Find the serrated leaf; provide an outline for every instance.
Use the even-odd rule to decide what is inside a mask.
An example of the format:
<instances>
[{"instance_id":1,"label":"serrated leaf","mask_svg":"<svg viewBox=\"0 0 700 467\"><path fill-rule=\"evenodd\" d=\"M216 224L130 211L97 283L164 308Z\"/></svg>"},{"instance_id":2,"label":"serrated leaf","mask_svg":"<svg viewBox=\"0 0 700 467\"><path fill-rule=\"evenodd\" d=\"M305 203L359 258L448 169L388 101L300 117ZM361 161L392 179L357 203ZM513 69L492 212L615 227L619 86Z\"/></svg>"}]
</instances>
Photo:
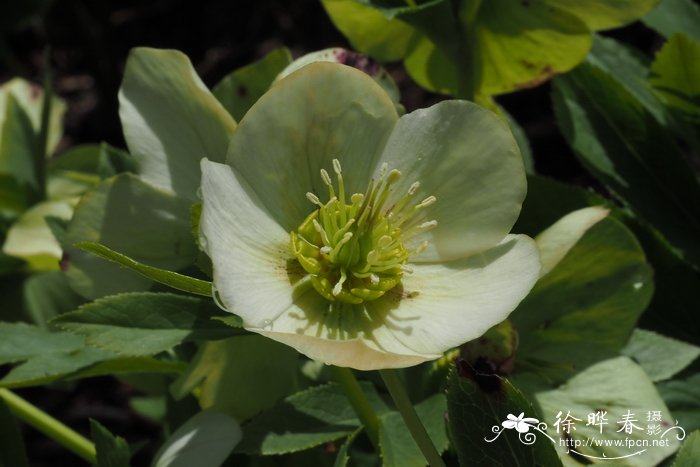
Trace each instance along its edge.
<instances>
[{"instance_id":1,"label":"serrated leaf","mask_svg":"<svg viewBox=\"0 0 700 467\"><path fill-rule=\"evenodd\" d=\"M244 437L235 451L248 454L267 455L285 454L307 449L328 442L337 440L347 436L358 428L360 424L342 389L335 383L314 387L294 394L272 408L256 417L244 427ZM374 387L368 383L360 383L371 404L378 413L386 412L387 408L376 393Z\"/></svg>"},{"instance_id":2,"label":"serrated leaf","mask_svg":"<svg viewBox=\"0 0 700 467\"><path fill-rule=\"evenodd\" d=\"M363 430L362 426L350 434L345 440L338 451L333 467L346 467L350 459L349 453L348 452L351 446L358 434Z\"/></svg>"},{"instance_id":3,"label":"serrated leaf","mask_svg":"<svg viewBox=\"0 0 700 467\"><path fill-rule=\"evenodd\" d=\"M236 121L240 121L249 108L266 92L277 76L292 60L290 51L285 48L278 48L267 53L262 59L238 69L229 74L214 87L212 92Z\"/></svg>"},{"instance_id":4,"label":"serrated leaf","mask_svg":"<svg viewBox=\"0 0 700 467\"><path fill-rule=\"evenodd\" d=\"M129 467L130 451L128 444L123 438L114 435L97 421L91 419L90 422L92 438L95 443L97 458L97 467Z\"/></svg>"},{"instance_id":5,"label":"serrated leaf","mask_svg":"<svg viewBox=\"0 0 700 467\"><path fill-rule=\"evenodd\" d=\"M68 333L54 333L36 326L23 323L14 323L0 322L0 364L18 362L46 354L68 353L77 351L82 347L84 338Z\"/></svg>"},{"instance_id":6,"label":"serrated leaf","mask_svg":"<svg viewBox=\"0 0 700 467\"><path fill-rule=\"evenodd\" d=\"M507 380L495 375L484 374L463 363L458 363L458 371L451 371L448 382L447 399L449 428L453 447L457 452L461 465L491 466L498 465L526 465L546 467L562 465L549 439L533 428L530 433L535 437L535 443L527 444L522 442L517 431L503 428L501 424L508 416L522 414L528 418L536 418L537 414L533 406L518 389Z\"/></svg>"},{"instance_id":7,"label":"serrated leaf","mask_svg":"<svg viewBox=\"0 0 700 467\"><path fill-rule=\"evenodd\" d=\"M101 244L94 242L79 242L74 245L83 250L94 254L106 260L122 265L135 271L147 278L178 290L208 297L212 297L212 282L201 280L170 271L146 265L138 262Z\"/></svg>"},{"instance_id":8,"label":"serrated leaf","mask_svg":"<svg viewBox=\"0 0 700 467\"><path fill-rule=\"evenodd\" d=\"M700 457L700 431L696 430L687 436L673 462L672 467L693 467L697 466L697 462Z\"/></svg>"},{"instance_id":9,"label":"serrated leaf","mask_svg":"<svg viewBox=\"0 0 700 467\"><path fill-rule=\"evenodd\" d=\"M242 435L241 429L235 419L223 413L210 410L206 410L195 415L173 433L156 455L152 467L189 467L195 465L199 467L220 467L241 439Z\"/></svg>"},{"instance_id":10,"label":"serrated leaf","mask_svg":"<svg viewBox=\"0 0 700 467\"><path fill-rule=\"evenodd\" d=\"M396 411L391 411L381 415L379 437L383 465L387 467L425 467L425 458L414 441L400 413ZM415 405L415 409L439 454L447 449L448 443L445 418L447 410L447 404L445 396L441 394L437 394Z\"/></svg>"},{"instance_id":11,"label":"serrated leaf","mask_svg":"<svg viewBox=\"0 0 700 467\"><path fill-rule=\"evenodd\" d=\"M84 336L86 344L124 356L148 356L167 350L183 342L205 339L219 339L231 336L237 332L229 326L211 318L221 313L211 300L166 293L147 293L126 293L103 298L82 306L78 310L64 314L54 319L51 323L61 328Z\"/></svg>"},{"instance_id":12,"label":"serrated leaf","mask_svg":"<svg viewBox=\"0 0 700 467\"><path fill-rule=\"evenodd\" d=\"M626 346L622 349L621 353L633 359L644 369L652 381L657 382L670 378L684 369L700 356L700 347L699 347L646 330L636 329Z\"/></svg>"},{"instance_id":13,"label":"serrated leaf","mask_svg":"<svg viewBox=\"0 0 700 467\"><path fill-rule=\"evenodd\" d=\"M606 218L593 225L554 268L539 280L531 292L509 318L520 336L515 366L522 372L532 371L538 375L537 385L555 384L567 380L571 375L596 362L617 355L629 338L641 313L649 303L653 291L652 272L636 239L621 223L611 218ZM518 379L519 386L525 388L523 381Z\"/></svg>"}]
</instances>

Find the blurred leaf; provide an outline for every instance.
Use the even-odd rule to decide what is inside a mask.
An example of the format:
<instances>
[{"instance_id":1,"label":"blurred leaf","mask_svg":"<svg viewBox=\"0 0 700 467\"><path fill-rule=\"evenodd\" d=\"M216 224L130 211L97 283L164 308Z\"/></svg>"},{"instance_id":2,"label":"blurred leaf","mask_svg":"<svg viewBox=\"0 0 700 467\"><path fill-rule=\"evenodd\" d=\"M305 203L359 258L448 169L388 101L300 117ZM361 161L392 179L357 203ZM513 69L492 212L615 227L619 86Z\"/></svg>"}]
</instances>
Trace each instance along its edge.
<instances>
[{"instance_id":1,"label":"blurred leaf","mask_svg":"<svg viewBox=\"0 0 700 467\"><path fill-rule=\"evenodd\" d=\"M535 173L534 160L529 141L525 132L518 122L507 112L503 109L501 109L506 116L509 125L516 142L518 145L523 161L526 173L531 175Z\"/></svg>"},{"instance_id":2,"label":"blurred leaf","mask_svg":"<svg viewBox=\"0 0 700 467\"><path fill-rule=\"evenodd\" d=\"M622 224L610 217L593 225L554 268L539 280L531 292L509 317L520 336L516 365L519 370L533 372L538 375L538 386L566 381L572 375L597 361L617 355L629 338L638 318L649 302L653 291L652 272L636 239ZM518 385L524 388L520 379Z\"/></svg>"},{"instance_id":3,"label":"blurred leaf","mask_svg":"<svg viewBox=\"0 0 700 467\"><path fill-rule=\"evenodd\" d=\"M122 438L111 433L97 421L91 419L90 422L92 438L95 444L97 455L97 467L129 467L130 451L127 442Z\"/></svg>"},{"instance_id":4,"label":"blurred leaf","mask_svg":"<svg viewBox=\"0 0 700 467\"><path fill-rule=\"evenodd\" d=\"M651 447L653 439L658 439L660 435L648 435L646 429L633 430L632 434L619 429L617 422L629 411L637 421L636 426L645 426L650 411L661 411L662 421L657 423L667 428L674 425L673 417L643 369L624 356L596 363L572 378L558 389L535 394L536 399L542 410L544 421L548 422L548 433L556 440L555 444L557 452L569 464L578 465L564 446L557 440L565 438L580 442L580 446L575 449L582 456L613 457L628 456L640 448L629 447L624 444L615 445L614 440L630 440L641 443L647 442ZM654 445L654 449L647 449L640 455L624 458L625 465L636 466L654 466L678 449L679 444L674 431L670 431L663 439L668 440L668 444ZM557 432L557 426L553 422L560 411L562 420L568 412L581 421L574 421L575 428L566 435ZM587 424L587 415L599 411L606 411L608 425L603 427L603 433L600 432L601 427ZM587 439L613 439L612 446L598 446ZM577 457L584 464L591 460Z\"/></svg>"},{"instance_id":5,"label":"blurred leaf","mask_svg":"<svg viewBox=\"0 0 700 467\"><path fill-rule=\"evenodd\" d=\"M145 265L138 262L101 244L93 242L79 242L74 245L85 251L92 253L101 258L122 265L135 271L147 278L178 290L208 297L212 297L212 283L173 272Z\"/></svg>"},{"instance_id":6,"label":"blurred leaf","mask_svg":"<svg viewBox=\"0 0 700 467\"><path fill-rule=\"evenodd\" d=\"M689 435L682 444L680 449L671 467L696 467L697 463L700 458L700 431L696 430Z\"/></svg>"},{"instance_id":7,"label":"blurred leaf","mask_svg":"<svg viewBox=\"0 0 700 467\"><path fill-rule=\"evenodd\" d=\"M382 62L401 60L407 53L416 34L415 30L407 24L399 20L387 18L383 13L372 7L355 0L322 0L322 3L334 25L347 37L354 49L364 52Z\"/></svg>"},{"instance_id":8,"label":"blurred leaf","mask_svg":"<svg viewBox=\"0 0 700 467\"><path fill-rule=\"evenodd\" d=\"M69 220L73 214L73 210L77 200L72 199L57 201L46 201L35 205L23 213L21 217L10 227L3 248L3 253L22 259L28 262L31 268L37 270L45 270L58 269L60 260L62 256L62 250L45 219L49 216L64 220Z\"/></svg>"},{"instance_id":9,"label":"blurred leaf","mask_svg":"<svg viewBox=\"0 0 700 467\"><path fill-rule=\"evenodd\" d=\"M49 320L63 313L74 310L83 303L84 299L75 293L70 287L66 276L60 271L48 271L31 275L23 284L24 305L27 313L35 324L45 328Z\"/></svg>"},{"instance_id":10,"label":"blurred leaf","mask_svg":"<svg viewBox=\"0 0 700 467\"><path fill-rule=\"evenodd\" d=\"M166 410L166 402L164 396L141 396L137 397L131 397L129 401L130 408L141 417L147 418L157 423L161 423L165 416Z\"/></svg>"},{"instance_id":11,"label":"blurred leaf","mask_svg":"<svg viewBox=\"0 0 700 467\"><path fill-rule=\"evenodd\" d=\"M49 170L54 173L67 172L78 172L84 174L91 174L96 175L103 179L125 172L137 172L137 164L133 157L126 152L112 146L107 143L103 142L99 144L93 144L78 146L71 149L57 157L49 160Z\"/></svg>"},{"instance_id":12,"label":"blurred leaf","mask_svg":"<svg viewBox=\"0 0 700 467\"><path fill-rule=\"evenodd\" d=\"M556 466L561 464L551 443L545 435L532 432L538 442L528 445L520 441L518 431L502 428L501 424L509 414L515 415L522 414L526 417L536 418L538 414L522 393L507 380L495 375L482 373L461 362L458 366L458 371L452 371L449 377L447 394L448 424L453 446L457 453L461 465L487 466L504 465Z\"/></svg>"},{"instance_id":13,"label":"blurred leaf","mask_svg":"<svg viewBox=\"0 0 700 467\"><path fill-rule=\"evenodd\" d=\"M124 291L138 291L148 289L153 282L138 274L114 264L106 263L101 259L74 246L78 242L96 242L121 253L140 263L161 269L176 271L192 264L197 256L197 248L192 237L190 227L189 202L161 190L130 174L122 174L106 180L85 194L78 205L67 229L64 247L68 255L67 272L73 288L87 298L96 298Z\"/></svg>"},{"instance_id":14,"label":"blurred leaf","mask_svg":"<svg viewBox=\"0 0 700 467\"><path fill-rule=\"evenodd\" d=\"M279 48L271 51L258 61L238 69L228 75L213 88L212 92L236 121L240 121L248 110L269 88L279 73L293 61L290 51L285 48Z\"/></svg>"},{"instance_id":15,"label":"blurred leaf","mask_svg":"<svg viewBox=\"0 0 700 467\"><path fill-rule=\"evenodd\" d=\"M236 122L210 92L198 76L188 58L179 51L142 48L134 48L129 55L119 96L121 121L128 148L140 166L140 173L145 180L188 200L195 200L201 177L200 160L205 157L213 161L224 162L229 140L236 127Z\"/></svg>"},{"instance_id":16,"label":"blurred leaf","mask_svg":"<svg viewBox=\"0 0 700 467\"><path fill-rule=\"evenodd\" d=\"M51 324L85 337L85 341L88 345L112 352L122 356L148 356L167 350L183 342L207 339L219 339L231 336L237 331L211 317L221 313L211 300L166 293L126 293L103 298L81 306L78 310L64 314L54 319Z\"/></svg>"},{"instance_id":17,"label":"blurred leaf","mask_svg":"<svg viewBox=\"0 0 700 467\"><path fill-rule=\"evenodd\" d=\"M351 446L358 434L363 430L362 426L350 434L345 440L338 451L333 467L346 467L350 459L348 452Z\"/></svg>"},{"instance_id":18,"label":"blurred leaf","mask_svg":"<svg viewBox=\"0 0 700 467\"><path fill-rule=\"evenodd\" d=\"M666 37L668 37L678 32L686 33L700 42L700 7L692 0L662 0L651 12L642 18L642 22Z\"/></svg>"},{"instance_id":19,"label":"blurred leaf","mask_svg":"<svg viewBox=\"0 0 700 467\"><path fill-rule=\"evenodd\" d=\"M649 81L665 104L682 114L684 118L700 126L700 43L681 33L672 35L664 46L657 54L654 62L651 67L651 73Z\"/></svg>"},{"instance_id":20,"label":"blurred leaf","mask_svg":"<svg viewBox=\"0 0 700 467\"><path fill-rule=\"evenodd\" d=\"M2 397L0 397L0 466L5 467L29 467L29 462L27 456L24 442L18 425L15 418L10 411Z\"/></svg>"},{"instance_id":21,"label":"blurred leaf","mask_svg":"<svg viewBox=\"0 0 700 467\"><path fill-rule=\"evenodd\" d=\"M236 449L236 452L260 455L274 455L290 453L303 450L345 437L357 429L360 424L342 389L335 383L314 387L291 395L271 409L264 412L245 425L243 439ZM360 383L372 406L380 414L389 410L377 394L373 386L368 383Z\"/></svg>"},{"instance_id":22,"label":"blurred leaf","mask_svg":"<svg viewBox=\"0 0 700 467\"><path fill-rule=\"evenodd\" d=\"M685 258L700 265L700 245L697 241L700 231L700 186L672 137L626 89L603 71L584 63L573 72L556 78L553 95L556 114L562 131L585 167L611 189L615 195L628 204L641 217L656 227L678 248L682 250Z\"/></svg>"},{"instance_id":23,"label":"blurred leaf","mask_svg":"<svg viewBox=\"0 0 700 467\"><path fill-rule=\"evenodd\" d=\"M152 467L189 467L193 466L204 467L220 467L243 436L237 421L224 413L208 410L197 414L180 427L171 435L155 457Z\"/></svg>"},{"instance_id":24,"label":"blurred leaf","mask_svg":"<svg viewBox=\"0 0 700 467\"><path fill-rule=\"evenodd\" d=\"M383 465L387 467L424 467L426 462L425 458L414 441L400 413L396 411L385 412L380 417L380 429L379 438ZM415 405L415 409L425 428L439 453L445 452L449 444L447 436L445 418L447 410L447 403L444 394L437 394Z\"/></svg>"},{"instance_id":25,"label":"blurred leaf","mask_svg":"<svg viewBox=\"0 0 700 467\"><path fill-rule=\"evenodd\" d=\"M684 369L700 356L700 347L696 346L649 331L636 329L626 346L622 349L622 353L636 361L646 372L652 381L656 382L670 378Z\"/></svg>"},{"instance_id":26,"label":"blurred leaf","mask_svg":"<svg viewBox=\"0 0 700 467\"><path fill-rule=\"evenodd\" d=\"M292 348L258 335L246 335L220 341L204 343L186 371L173 385L172 390L175 397L179 399L199 386L197 397L202 408L211 408L228 414L242 422L262 411L270 408L280 399L291 393L297 386L296 381L298 354ZM229 333L241 332L229 327Z\"/></svg>"},{"instance_id":27,"label":"blurred leaf","mask_svg":"<svg viewBox=\"0 0 700 467\"><path fill-rule=\"evenodd\" d=\"M688 431L700 429L700 373L697 373L684 380L674 380L662 382L657 385L658 391L670 410L674 418L678 420L680 426L684 427Z\"/></svg>"},{"instance_id":28,"label":"blurred leaf","mask_svg":"<svg viewBox=\"0 0 700 467\"><path fill-rule=\"evenodd\" d=\"M594 35L593 46L590 53L587 57L587 62L609 74L632 95L661 123L665 125L668 119L663 105L653 91L647 80L651 60L640 52L625 43L598 35Z\"/></svg>"}]
</instances>

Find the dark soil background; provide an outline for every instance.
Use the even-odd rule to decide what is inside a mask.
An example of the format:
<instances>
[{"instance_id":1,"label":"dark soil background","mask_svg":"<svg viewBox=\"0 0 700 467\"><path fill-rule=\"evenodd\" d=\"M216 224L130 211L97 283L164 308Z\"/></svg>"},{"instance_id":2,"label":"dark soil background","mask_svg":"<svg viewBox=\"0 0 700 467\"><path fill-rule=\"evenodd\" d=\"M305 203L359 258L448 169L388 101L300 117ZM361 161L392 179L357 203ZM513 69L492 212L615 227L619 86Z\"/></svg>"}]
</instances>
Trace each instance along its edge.
<instances>
[{"instance_id":1,"label":"dark soil background","mask_svg":"<svg viewBox=\"0 0 700 467\"><path fill-rule=\"evenodd\" d=\"M256 60L276 47L287 46L295 57L311 51L334 46L348 46L347 42L329 20L318 0L283 1L279 0L156 0L150 1L128 0L93 1L87 0L9 0L19 9L40 5L38 12L10 30L6 19L0 18L0 83L17 76L41 83L44 51L50 46L50 62L55 92L68 103L65 121L65 135L57 154L74 145L104 141L119 147L124 147L118 115L117 96L124 64L130 48L137 46L179 49L188 55L205 83L211 87L232 70ZM134 457L134 465L148 465L159 441L160 427L132 412L127 401L139 391L113 378L103 377L47 388L20 389L19 394L86 435L89 431L88 417L96 419L114 433L124 437L131 443L151 442ZM551 111L549 84L537 88L504 96L498 99L523 127L530 139L538 173L582 186L599 187L581 167L559 133ZM31 428L22 427L33 466L79 466L85 463ZM389 64L388 68L401 90L407 110L428 106L443 98L418 88L398 64ZM651 54L660 47L661 39L639 22L608 34ZM0 7L1 17L7 7Z\"/></svg>"}]
</instances>

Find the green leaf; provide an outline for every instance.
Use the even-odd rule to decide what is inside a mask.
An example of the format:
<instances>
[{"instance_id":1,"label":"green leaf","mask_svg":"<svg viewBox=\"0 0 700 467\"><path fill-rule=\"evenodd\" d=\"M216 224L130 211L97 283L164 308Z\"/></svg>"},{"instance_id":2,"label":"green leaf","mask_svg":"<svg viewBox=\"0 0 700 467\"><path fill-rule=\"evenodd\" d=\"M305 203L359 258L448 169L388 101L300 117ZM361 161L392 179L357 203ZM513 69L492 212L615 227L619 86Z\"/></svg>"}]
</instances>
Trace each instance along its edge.
<instances>
[{"instance_id":1,"label":"green leaf","mask_svg":"<svg viewBox=\"0 0 700 467\"><path fill-rule=\"evenodd\" d=\"M700 431L697 430L693 432L686 438L674 460L672 467L693 467L697 465L697 462L700 457Z\"/></svg>"},{"instance_id":2,"label":"green leaf","mask_svg":"<svg viewBox=\"0 0 700 467\"><path fill-rule=\"evenodd\" d=\"M136 172L138 167L136 162L130 154L112 146L107 143L103 142L100 144L95 144L83 145L72 148L59 156L49 161L49 168L50 174L61 174L62 172L98 175L100 179L105 179L123 172Z\"/></svg>"},{"instance_id":3,"label":"green leaf","mask_svg":"<svg viewBox=\"0 0 700 467\"><path fill-rule=\"evenodd\" d=\"M654 332L640 329L636 329L627 345L622 349L622 353L636 361L646 372L652 381L657 382L670 378L691 364L700 354L700 347L695 346L678 340L663 336Z\"/></svg>"},{"instance_id":4,"label":"green leaf","mask_svg":"<svg viewBox=\"0 0 700 467\"><path fill-rule=\"evenodd\" d=\"M416 34L415 30L407 24L399 20L389 19L381 12L356 0L322 0L323 5L335 26L347 37L354 49L364 52L382 62L399 60L406 55Z\"/></svg>"},{"instance_id":5,"label":"green leaf","mask_svg":"<svg viewBox=\"0 0 700 467\"><path fill-rule=\"evenodd\" d=\"M383 465L389 467L423 467L425 463L425 458L414 441L400 413L396 411L385 412L380 417L380 429L379 438ZM437 394L415 405L415 410L439 453L445 452L449 444L445 425L445 417L447 410L447 404L445 396L441 394Z\"/></svg>"},{"instance_id":6,"label":"green leaf","mask_svg":"<svg viewBox=\"0 0 700 467\"><path fill-rule=\"evenodd\" d=\"M684 33L700 41L700 7L692 0L662 0L655 9L641 19L644 23L664 36L669 37L675 33L680 32Z\"/></svg>"},{"instance_id":7,"label":"green leaf","mask_svg":"<svg viewBox=\"0 0 700 467\"><path fill-rule=\"evenodd\" d=\"M135 271L147 278L178 290L208 297L212 297L212 283L173 272L145 265L138 262L101 244L93 242L79 242L74 245L83 250L94 254L106 260L122 265Z\"/></svg>"},{"instance_id":8,"label":"green leaf","mask_svg":"<svg viewBox=\"0 0 700 467\"><path fill-rule=\"evenodd\" d=\"M523 161L526 173L531 174L535 174L534 160L529 141L525 132L518 122L509 113L502 109L506 117L512 133L518 145Z\"/></svg>"},{"instance_id":9,"label":"green leaf","mask_svg":"<svg viewBox=\"0 0 700 467\"><path fill-rule=\"evenodd\" d=\"M529 445L521 442L516 431L502 428L501 423L506 420L509 414L516 416L523 413L525 417L535 418L538 414L522 393L507 380L495 375L484 374L475 370L463 362L458 364L458 371L452 371L449 376L447 394L448 424L453 446L457 453L461 465L487 466L504 465L556 466L561 464L551 443L546 436L532 429L531 433L535 436L536 442Z\"/></svg>"},{"instance_id":10,"label":"green leaf","mask_svg":"<svg viewBox=\"0 0 700 467\"><path fill-rule=\"evenodd\" d=\"M106 180L85 194L78 205L66 231L64 248L68 255L67 272L73 288L84 297L92 299L120 292L146 290L153 284L150 280L118 265L106 263L101 259L74 246L78 242L92 242L99 243L130 258L139 263L165 270L176 271L192 264L197 256L198 251L191 234L190 223L190 203L155 187L130 174L122 174Z\"/></svg>"},{"instance_id":11,"label":"green leaf","mask_svg":"<svg viewBox=\"0 0 700 467\"><path fill-rule=\"evenodd\" d=\"M583 64L574 71L555 80L553 99L558 120L564 135L585 167L612 190L614 194L633 209L636 214L659 229L673 245L681 250L687 260L700 265L700 245L697 241L700 230L700 185L672 136L655 119L634 96L605 72L588 64Z\"/></svg>"},{"instance_id":12,"label":"green leaf","mask_svg":"<svg viewBox=\"0 0 700 467\"><path fill-rule=\"evenodd\" d=\"M92 438L95 443L97 458L97 467L129 467L130 451L128 444L124 439L111 433L97 421L91 419L90 422Z\"/></svg>"},{"instance_id":13,"label":"green leaf","mask_svg":"<svg viewBox=\"0 0 700 467\"><path fill-rule=\"evenodd\" d=\"M357 429L360 424L341 387L334 383L315 387L294 394L272 408L256 417L249 423L245 425L243 439L236 449L236 452L260 455L274 455L285 454L303 450L348 436ZM368 383L360 383L370 402L377 412L382 413L387 411L387 407L376 393L373 386Z\"/></svg>"},{"instance_id":14,"label":"green leaf","mask_svg":"<svg viewBox=\"0 0 700 467\"><path fill-rule=\"evenodd\" d=\"M71 218L76 201L72 200L48 201L39 203L24 212L8 231L6 239L2 249L4 253L27 261L32 269L39 270L45 270L58 269L58 263L62 256L62 250L45 219L49 217L55 217L65 221Z\"/></svg>"},{"instance_id":15,"label":"green leaf","mask_svg":"<svg viewBox=\"0 0 700 467\"><path fill-rule=\"evenodd\" d=\"M575 429L570 430L566 437L581 445L575 449L581 456L614 457L628 456L643 449L614 444L616 440L628 439L642 443L646 441L651 446L654 439L659 439L661 434L647 435L647 425L652 424L662 425L662 431L676 424L673 417L643 369L624 356L595 364L572 378L558 389L534 394L542 410L543 420L547 422L549 435L556 440L563 438L563 434L557 432L555 421L560 411L562 419L569 412L580 421L573 421ZM632 465L655 465L678 449L679 443L675 430L671 430L663 437L669 442L645 449ZM588 414L598 411L607 412L607 426L587 425ZM633 429L631 433L626 433L618 423L629 410L640 429ZM561 459L572 459L561 442L557 441L555 445ZM661 411L661 422L653 422L648 420L650 411ZM599 446L589 440L612 440L612 446ZM596 459L586 459L581 462L591 461L596 463Z\"/></svg>"},{"instance_id":16,"label":"green leaf","mask_svg":"<svg viewBox=\"0 0 700 467\"><path fill-rule=\"evenodd\" d=\"M338 451L333 467L346 467L350 459L348 452L351 446L358 434L363 430L362 426L350 434L345 440Z\"/></svg>"},{"instance_id":17,"label":"green leaf","mask_svg":"<svg viewBox=\"0 0 700 467\"><path fill-rule=\"evenodd\" d=\"M284 68L292 62L291 52L285 48L279 48L271 51L258 61L238 69L228 75L214 87L212 92L236 121L240 121L251 106L266 92L277 76Z\"/></svg>"},{"instance_id":18,"label":"green leaf","mask_svg":"<svg viewBox=\"0 0 700 467\"><path fill-rule=\"evenodd\" d=\"M205 339L221 339L239 332L211 317L221 313L211 300L166 293L127 293L106 297L82 306L76 311L64 314L53 320L52 324L64 329L84 336L86 344L124 356L148 356L167 350L183 342Z\"/></svg>"},{"instance_id":19,"label":"green leaf","mask_svg":"<svg viewBox=\"0 0 700 467\"><path fill-rule=\"evenodd\" d=\"M199 386L198 398L202 408L211 408L229 414L238 420L243 421L272 406L280 399L291 393L296 387L296 379L298 354L291 348L259 335L247 335L214 342L207 342L202 346L185 373L173 384L172 391L176 398L181 398ZM230 328L230 332L238 332Z\"/></svg>"},{"instance_id":20,"label":"green leaf","mask_svg":"<svg viewBox=\"0 0 700 467\"><path fill-rule=\"evenodd\" d=\"M220 467L243 436L241 430L235 419L225 414L211 410L206 410L195 415L173 433L156 455L153 463L153 467L189 467L195 465L199 467Z\"/></svg>"},{"instance_id":21,"label":"green leaf","mask_svg":"<svg viewBox=\"0 0 700 467\"><path fill-rule=\"evenodd\" d=\"M700 429L700 373L697 373L692 376L683 380L673 380L659 383L657 387L660 394L670 410L674 418L678 420L680 426L684 427L688 431Z\"/></svg>"},{"instance_id":22,"label":"green leaf","mask_svg":"<svg viewBox=\"0 0 700 467\"><path fill-rule=\"evenodd\" d=\"M509 317L520 337L516 366L523 371L531 371L539 375L537 385L563 382L573 374L598 361L617 355L629 338L638 318L649 302L653 291L652 272L636 239L620 222L607 217L592 226L555 267L539 280L531 292Z\"/></svg>"},{"instance_id":23,"label":"green leaf","mask_svg":"<svg viewBox=\"0 0 700 467\"><path fill-rule=\"evenodd\" d=\"M649 81L665 104L682 114L685 119L700 126L700 42L694 40L684 34L679 33L671 36L664 46L657 54L654 62L651 67L651 73Z\"/></svg>"},{"instance_id":24,"label":"green leaf","mask_svg":"<svg viewBox=\"0 0 700 467\"><path fill-rule=\"evenodd\" d=\"M31 275L23 284L23 293L25 310L35 324L45 328L49 320L63 313L74 310L79 306L84 303L84 299L74 292L70 287L66 276L60 271L49 271Z\"/></svg>"},{"instance_id":25,"label":"green leaf","mask_svg":"<svg viewBox=\"0 0 700 467\"><path fill-rule=\"evenodd\" d=\"M129 55L119 96L121 121L128 148L140 166L140 173L144 179L170 192L190 200L195 200L201 177L200 160L205 157L213 161L224 162L229 139L236 128L236 122L209 91L198 76L188 58L179 51L136 48Z\"/></svg>"},{"instance_id":26,"label":"green leaf","mask_svg":"<svg viewBox=\"0 0 700 467\"><path fill-rule=\"evenodd\" d=\"M69 333L54 333L36 326L23 323L14 323L0 322L0 364L19 362L45 354L49 355L74 352L80 350L83 344L83 338Z\"/></svg>"},{"instance_id":27,"label":"green leaf","mask_svg":"<svg viewBox=\"0 0 700 467\"><path fill-rule=\"evenodd\" d=\"M5 467L29 467L29 463L26 452L25 445L15 418L10 411L3 399L0 396L0 466Z\"/></svg>"}]
</instances>

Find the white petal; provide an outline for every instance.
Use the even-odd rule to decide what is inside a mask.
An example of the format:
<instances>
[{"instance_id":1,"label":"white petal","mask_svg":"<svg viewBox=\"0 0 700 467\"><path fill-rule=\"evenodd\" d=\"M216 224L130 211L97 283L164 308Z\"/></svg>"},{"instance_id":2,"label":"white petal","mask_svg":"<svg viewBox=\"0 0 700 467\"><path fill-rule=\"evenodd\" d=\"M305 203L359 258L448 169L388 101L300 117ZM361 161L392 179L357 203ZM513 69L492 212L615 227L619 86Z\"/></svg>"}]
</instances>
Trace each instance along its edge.
<instances>
[{"instance_id":1,"label":"white petal","mask_svg":"<svg viewBox=\"0 0 700 467\"><path fill-rule=\"evenodd\" d=\"M264 323L275 318L292 304L292 281L298 279L288 271L287 260L293 257L289 245L289 235L270 216L246 182L227 165L203 160L202 165L202 182L203 208L200 223L200 232L204 241L204 248L212 259L214 271L214 283L225 306L231 311L239 315L247 326L262 327Z\"/></svg>"},{"instance_id":2,"label":"white petal","mask_svg":"<svg viewBox=\"0 0 700 467\"><path fill-rule=\"evenodd\" d=\"M526 182L522 160L510 130L495 114L472 103L464 101L445 101L426 109L418 110L401 117L390 137L380 161L402 172L402 177L395 187L395 197L402 196L415 181L420 181L420 187L414 196L416 203L433 194L438 200L425 210L425 220L436 219L439 226L415 241L430 240L428 248L413 261L443 261L463 258L495 245L505 237L517 219L526 193Z\"/></svg>"},{"instance_id":3,"label":"white petal","mask_svg":"<svg viewBox=\"0 0 700 467\"><path fill-rule=\"evenodd\" d=\"M310 287L301 287L297 292L297 296L293 305L275 320L263 329L249 329L293 347L310 358L329 364L361 370L369 370L406 367L439 357L440 355L420 355L401 345L404 353L388 352L380 348L373 342L372 330L385 325L381 319L374 319L360 307L340 313L329 311L329 303Z\"/></svg>"},{"instance_id":4,"label":"white petal","mask_svg":"<svg viewBox=\"0 0 700 467\"><path fill-rule=\"evenodd\" d=\"M509 235L496 247L468 258L440 264L412 264L415 273L404 275L402 298L391 300L391 294L387 294L388 299L372 301L386 310L384 332L375 334L380 346L391 343L387 334L418 354L438 354L478 337L494 325L504 320L528 293L539 277L540 265L536 243L525 235Z\"/></svg>"},{"instance_id":5,"label":"white petal","mask_svg":"<svg viewBox=\"0 0 700 467\"><path fill-rule=\"evenodd\" d=\"M508 420L502 422L502 426L507 429L512 429L516 427L517 422L515 421Z\"/></svg>"}]
</instances>

